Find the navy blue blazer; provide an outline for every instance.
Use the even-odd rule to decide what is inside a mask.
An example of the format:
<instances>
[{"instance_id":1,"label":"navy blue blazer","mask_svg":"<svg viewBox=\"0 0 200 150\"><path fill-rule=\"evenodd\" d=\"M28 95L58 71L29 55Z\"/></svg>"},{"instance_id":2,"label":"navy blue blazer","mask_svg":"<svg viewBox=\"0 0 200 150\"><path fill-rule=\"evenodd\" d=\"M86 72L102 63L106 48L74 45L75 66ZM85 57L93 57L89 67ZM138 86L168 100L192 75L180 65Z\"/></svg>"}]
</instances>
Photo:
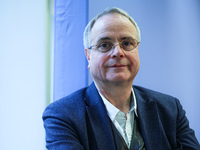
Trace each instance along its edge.
<instances>
[{"instance_id":1,"label":"navy blue blazer","mask_svg":"<svg viewBox=\"0 0 200 150\"><path fill-rule=\"evenodd\" d=\"M43 114L44 127L46 132L46 147L50 150L114 150L116 149L108 115L104 104L93 82L89 87L80 90L68 96L54 102L46 108ZM200 147L193 130L189 126L189 122L185 115L185 112L180 103L176 98L137 86L133 86L137 101L137 111L143 137L147 150L173 150L177 149L194 150L200 150Z\"/></svg>"}]
</instances>

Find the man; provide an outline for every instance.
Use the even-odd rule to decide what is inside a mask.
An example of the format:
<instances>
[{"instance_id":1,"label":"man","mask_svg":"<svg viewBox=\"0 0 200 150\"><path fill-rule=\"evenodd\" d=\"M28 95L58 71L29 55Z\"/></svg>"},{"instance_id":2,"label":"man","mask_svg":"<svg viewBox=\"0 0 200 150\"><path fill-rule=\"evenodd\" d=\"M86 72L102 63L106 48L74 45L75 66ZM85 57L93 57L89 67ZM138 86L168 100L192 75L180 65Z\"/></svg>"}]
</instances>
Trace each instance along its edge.
<instances>
[{"instance_id":1,"label":"man","mask_svg":"<svg viewBox=\"0 0 200 150\"><path fill-rule=\"evenodd\" d=\"M135 77L139 69L140 63L138 52L138 48L140 41L140 31L134 20L125 12L118 8L109 8L94 18L93 18L86 28L84 34L84 40L85 52L88 62L88 66L94 81L90 86L82 89L49 105L44 112L43 117L46 134L46 141L48 150L83 150L126 150L130 149L155 150L168 150L175 149L198 150L200 147L193 130L189 127L189 123L184 111L180 103L176 98L137 86L132 86Z\"/></svg>"}]
</instances>

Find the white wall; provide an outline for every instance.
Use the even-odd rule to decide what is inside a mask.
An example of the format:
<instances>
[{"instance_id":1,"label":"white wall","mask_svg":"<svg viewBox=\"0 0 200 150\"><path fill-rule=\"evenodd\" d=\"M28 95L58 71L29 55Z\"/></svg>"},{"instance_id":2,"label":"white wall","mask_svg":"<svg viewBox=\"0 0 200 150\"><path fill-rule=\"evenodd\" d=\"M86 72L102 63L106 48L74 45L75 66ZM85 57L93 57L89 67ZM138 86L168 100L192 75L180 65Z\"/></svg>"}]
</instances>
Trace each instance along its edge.
<instances>
[{"instance_id":1,"label":"white wall","mask_svg":"<svg viewBox=\"0 0 200 150\"><path fill-rule=\"evenodd\" d=\"M0 150L40 150L45 149L44 132L41 116L45 106L46 93L45 86L46 85L45 62L45 0L34 0L30 1L24 0L0 0Z\"/></svg>"}]
</instances>

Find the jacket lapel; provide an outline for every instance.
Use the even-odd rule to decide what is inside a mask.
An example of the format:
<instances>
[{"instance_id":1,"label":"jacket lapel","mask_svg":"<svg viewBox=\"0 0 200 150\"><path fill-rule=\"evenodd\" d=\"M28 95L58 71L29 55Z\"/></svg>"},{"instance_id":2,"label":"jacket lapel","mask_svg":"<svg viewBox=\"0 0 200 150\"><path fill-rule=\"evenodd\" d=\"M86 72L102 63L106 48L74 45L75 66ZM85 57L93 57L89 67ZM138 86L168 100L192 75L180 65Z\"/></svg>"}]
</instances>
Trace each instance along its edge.
<instances>
[{"instance_id":1,"label":"jacket lapel","mask_svg":"<svg viewBox=\"0 0 200 150\"><path fill-rule=\"evenodd\" d=\"M108 150L115 149L115 145L113 136L112 131L106 109L102 100L94 84L94 82L87 90L86 92L85 101L87 105L86 107L89 118L89 120L91 124L94 135L96 139L97 146L99 150Z\"/></svg>"},{"instance_id":2,"label":"jacket lapel","mask_svg":"<svg viewBox=\"0 0 200 150\"><path fill-rule=\"evenodd\" d=\"M146 147L151 150L158 150L163 149L162 146L162 138L161 131L159 123L158 111L156 103L154 100L149 99L149 96L146 95L135 88L134 87L135 96L136 94L137 104L137 111L141 128L142 132Z\"/></svg>"}]
</instances>

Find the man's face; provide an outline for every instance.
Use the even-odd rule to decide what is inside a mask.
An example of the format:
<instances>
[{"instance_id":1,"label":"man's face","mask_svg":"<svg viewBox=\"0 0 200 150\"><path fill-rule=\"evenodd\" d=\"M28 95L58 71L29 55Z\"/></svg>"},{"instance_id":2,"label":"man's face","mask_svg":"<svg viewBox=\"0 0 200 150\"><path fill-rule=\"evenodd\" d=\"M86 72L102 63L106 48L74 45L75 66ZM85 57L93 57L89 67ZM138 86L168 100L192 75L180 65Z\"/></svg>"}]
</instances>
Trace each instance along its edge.
<instances>
[{"instance_id":1,"label":"man's face","mask_svg":"<svg viewBox=\"0 0 200 150\"><path fill-rule=\"evenodd\" d=\"M89 64L88 67L95 82L100 84L111 83L122 83L120 82L132 84L132 83L139 69L140 63L138 52L138 46L130 51L126 51L122 49L118 44L112 49L105 53L98 51L95 47L89 50L87 49L85 50L87 59ZM91 31L91 45L95 45L104 41L109 42L115 43L116 42L120 42L124 39L129 38L136 39L137 41L137 36L135 28L131 22L125 17L121 15L117 14L110 14L103 16L97 20L93 27Z\"/></svg>"}]
</instances>

